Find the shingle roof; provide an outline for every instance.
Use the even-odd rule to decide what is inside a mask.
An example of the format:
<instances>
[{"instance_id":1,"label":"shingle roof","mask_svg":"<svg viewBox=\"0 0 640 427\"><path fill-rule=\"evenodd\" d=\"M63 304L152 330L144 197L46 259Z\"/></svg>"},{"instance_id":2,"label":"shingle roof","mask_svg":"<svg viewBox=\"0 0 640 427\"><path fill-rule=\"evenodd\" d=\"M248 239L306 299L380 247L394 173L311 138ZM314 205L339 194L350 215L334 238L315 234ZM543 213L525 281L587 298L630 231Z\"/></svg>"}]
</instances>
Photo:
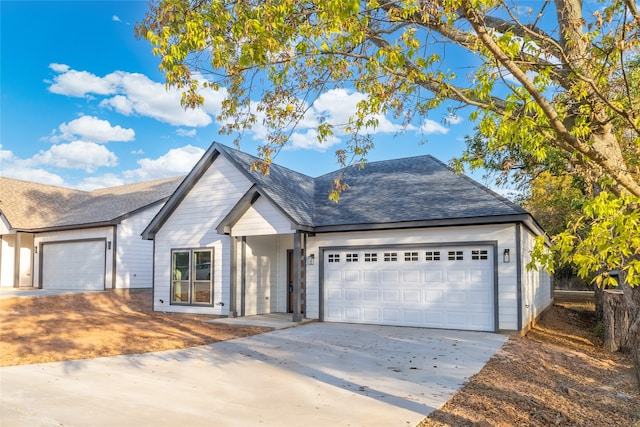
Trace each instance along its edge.
<instances>
[{"instance_id":1,"label":"shingle roof","mask_svg":"<svg viewBox=\"0 0 640 427\"><path fill-rule=\"evenodd\" d=\"M0 209L14 230L38 230L52 228L79 226L96 223L113 222L124 216L142 208L165 199L171 195L184 177L177 177L127 185L88 192L18 180L0 176Z\"/></svg>"},{"instance_id":2,"label":"shingle roof","mask_svg":"<svg viewBox=\"0 0 640 427\"><path fill-rule=\"evenodd\" d=\"M444 164L430 155L367 163L364 167L354 166L321 176L315 180L315 206L314 225L318 227L332 225L384 223L389 223L482 217L521 214L527 214L525 210L478 183L463 175L456 174ZM331 183L342 174L348 188L341 193L339 203L328 200L327 196Z\"/></svg>"},{"instance_id":3,"label":"shingle roof","mask_svg":"<svg viewBox=\"0 0 640 427\"><path fill-rule=\"evenodd\" d=\"M218 144L218 148L223 151L235 162L240 169L249 174L250 177L266 194L270 198L298 224L308 226L313 226L314 196L314 179L306 175L294 171L276 164L271 164L269 174L265 175L256 170L250 171L252 164L259 159L246 153Z\"/></svg>"},{"instance_id":4,"label":"shingle roof","mask_svg":"<svg viewBox=\"0 0 640 427\"><path fill-rule=\"evenodd\" d=\"M429 155L367 163L364 168L353 166L326 174L315 179L275 164L271 166L269 174L265 176L256 171L250 173L252 180L265 191L280 208L291 216L300 225L317 227L341 225L394 223L446 219L457 219L522 214L528 214L525 210L482 185L463 175L456 174L442 162ZM227 153L247 172L257 158L242 152L218 144L219 148ZM338 203L330 202L328 195L334 179L341 176L349 187L342 192Z\"/></svg>"}]
</instances>

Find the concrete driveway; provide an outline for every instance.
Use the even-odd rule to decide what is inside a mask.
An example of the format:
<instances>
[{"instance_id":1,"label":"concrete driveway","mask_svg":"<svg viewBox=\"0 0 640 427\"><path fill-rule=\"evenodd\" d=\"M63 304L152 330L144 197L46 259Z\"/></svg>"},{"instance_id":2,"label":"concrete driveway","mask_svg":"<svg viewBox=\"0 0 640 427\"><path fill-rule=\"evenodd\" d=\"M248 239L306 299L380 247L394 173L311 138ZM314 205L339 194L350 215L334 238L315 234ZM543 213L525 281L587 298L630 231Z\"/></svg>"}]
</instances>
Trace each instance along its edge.
<instances>
[{"instance_id":1,"label":"concrete driveway","mask_svg":"<svg viewBox=\"0 0 640 427\"><path fill-rule=\"evenodd\" d=\"M235 340L184 350L44 364L0 368L0 425L5 426L244 426L414 426L425 416L446 402L468 378L476 373L507 339L505 335L487 333L324 323L313 323L306 325Z\"/></svg>"}]
</instances>

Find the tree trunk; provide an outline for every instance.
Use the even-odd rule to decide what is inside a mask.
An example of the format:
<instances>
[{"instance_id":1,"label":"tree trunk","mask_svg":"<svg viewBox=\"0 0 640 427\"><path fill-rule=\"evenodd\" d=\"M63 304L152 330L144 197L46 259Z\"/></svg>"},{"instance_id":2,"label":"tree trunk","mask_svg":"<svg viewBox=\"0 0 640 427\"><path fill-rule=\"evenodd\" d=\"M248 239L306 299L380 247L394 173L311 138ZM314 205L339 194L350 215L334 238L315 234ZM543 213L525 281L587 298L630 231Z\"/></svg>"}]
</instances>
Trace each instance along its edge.
<instances>
[{"instance_id":1,"label":"tree trunk","mask_svg":"<svg viewBox=\"0 0 640 427\"><path fill-rule=\"evenodd\" d=\"M625 301L623 290L615 289L617 290L604 290L602 293L602 306L604 318L604 342L603 347L610 352L625 351L629 350L628 341L628 333L630 324L629 317Z\"/></svg>"},{"instance_id":2,"label":"tree trunk","mask_svg":"<svg viewBox=\"0 0 640 427\"><path fill-rule=\"evenodd\" d=\"M604 335L604 348L609 351L613 352L618 351L625 352L630 354L634 363L638 388L640 391L640 287L631 288L626 282L626 274L621 271L620 286L614 290L606 290L602 292L602 296L605 332Z\"/></svg>"},{"instance_id":3,"label":"tree trunk","mask_svg":"<svg viewBox=\"0 0 640 427\"><path fill-rule=\"evenodd\" d=\"M603 297L604 291L601 287L595 285L594 289L595 311L596 321L603 321L604 319Z\"/></svg>"}]
</instances>

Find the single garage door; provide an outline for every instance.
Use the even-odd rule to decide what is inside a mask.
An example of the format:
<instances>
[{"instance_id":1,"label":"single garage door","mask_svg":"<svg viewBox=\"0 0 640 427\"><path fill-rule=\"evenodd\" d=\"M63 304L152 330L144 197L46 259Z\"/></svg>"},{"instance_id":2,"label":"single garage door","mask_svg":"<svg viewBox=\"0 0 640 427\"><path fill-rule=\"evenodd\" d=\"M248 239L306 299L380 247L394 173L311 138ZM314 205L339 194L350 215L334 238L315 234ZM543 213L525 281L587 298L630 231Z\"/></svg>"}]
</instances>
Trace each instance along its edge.
<instances>
[{"instance_id":1,"label":"single garage door","mask_svg":"<svg viewBox=\"0 0 640 427\"><path fill-rule=\"evenodd\" d=\"M384 249L328 250L324 251L324 320L331 322L359 323L488 331L494 331L494 308L493 246L474 246L395 248Z\"/></svg>"},{"instance_id":2,"label":"single garage door","mask_svg":"<svg viewBox=\"0 0 640 427\"><path fill-rule=\"evenodd\" d=\"M42 249L42 287L46 289L93 290L105 290L105 263L106 253L104 240L92 240L90 241L81 241L60 243L56 242L44 243Z\"/></svg>"}]
</instances>

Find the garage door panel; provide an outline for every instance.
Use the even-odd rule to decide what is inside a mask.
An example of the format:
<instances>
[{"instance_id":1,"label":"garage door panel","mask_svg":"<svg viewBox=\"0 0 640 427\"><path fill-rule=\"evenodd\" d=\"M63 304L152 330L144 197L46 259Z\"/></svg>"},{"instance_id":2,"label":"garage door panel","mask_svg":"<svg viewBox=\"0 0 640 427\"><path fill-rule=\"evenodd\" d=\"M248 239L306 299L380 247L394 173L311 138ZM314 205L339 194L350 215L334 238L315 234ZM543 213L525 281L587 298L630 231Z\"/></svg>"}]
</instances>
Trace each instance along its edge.
<instances>
[{"instance_id":1,"label":"garage door panel","mask_svg":"<svg viewBox=\"0 0 640 427\"><path fill-rule=\"evenodd\" d=\"M345 289L344 292L344 297L345 301L359 301L362 299L360 290L358 289Z\"/></svg>"},{"instance_id":2,"label":"garage door panel","mask_svg":"<svg viewBox=\"0 0 640 427\"><path fill-rule=\"evenodd\" d=\"M377 303L380 300L379 291L376 290L364 289L362 293L363 297L363 301L368 302L373 302Z\"/></svg>"},{"instance_id":3,"label":"garage door panel","mask_svg":"<svg viewBox=\"0 0 640 427\"><path fill-rule=\"evenodd\" d=\"M419 325L423 323L422 316L422 311L420 310L413 310L409 309L403 311L404 321L403 323L417 325Z\"/></svg>"},{"instance_id":4,"label":"garage door panel","mask_svg":"<svg viewBox=\"0 0 640 427\"><path fill-rule=\"evenodd\" d=\"M407 271L403 272L402 277L404 283L419 283L420 281L420 275L421 277L420 271Z\"/></svg>"},{"instance_id":5,"label":"garage door panel","mask_svg":"<svg viewBox=\"0 0 640 427\"><path fill-rule=\"evenodd\" d=\"M363 321L373 323L381 321L380 316L380 311L378 308L366 307L362 310L363 317Z\"/></svg>"},{"instance_id":6,"label":"garage door panel","mask_svg":"<svg viewBox=\"0 0 640 427\"><path fill-rule=\"evenodd\" d=\"M389 283L389 282L393 283L397 283L399 281L400 273L399 271L391 270L385 270L387 271L382 271L382 281L385 283Z\"/></svg>"},{"instance_id":7,"label":"garage door panel","mask_svg":"<svg viewBox=\"0 0 640 427\"><path fill-rule=\"evenodd\" d=\"M402 292L402 300L404 303L415 304L420 304L421 300L421 294L422 294L420 290L407 290Z\"/></svg>"},{"instance_id":8,"label":"garage door panel","mask_svg":"<svg viewBox=\"0 0 640 427\"><path fill-rule=\"evenodd\" d=\"M344 316L346 321L350 321L357 322L361 319L361 308L359 307L346 307L344 311Z\"/></svg>"},{"instance_id":9,"label":"garage door panel","mask_svg":"<svg viewBox=\"0 0 640 427\"><path fill-rule=\"evenodd\" d=\"M407 250L377 249L325 251L325 320L333 321L479 330L494 330L493 250L489 246L480 247L432 248L411 248ZM344 262L348 258L352 262Z\"/></svg>"},{"instance_id":10,"label":"garage door panel","mask_svg":"<svg viewBox=\"0 0 640 427\"><path fill-rule=\"evenodd\" d=\"M393 324L397 324L400 322L401 318L401 314L400 310L396 309L383 308L382 311L382 320L389 323Z\"/></svg>"},{"instance_id":11,"label":"garage door panel","mask_svg":"<svg viewBox=\"0 0 640 427\"><path fill-rule=\"evenodd\" d=\"M106 260L105 241L101 240L97 241L90 241L62 242L49 242L43 244L42 255L42 288L47 289L80 290L105 290L105 276Z\"/></svg>"},{"instance_id":12,"label":"garage door panel","mask_svg":"<svg viewBox=\"0 0 640 427\"><path fill-rule=\"evenodd\" d=\"M396 303L400 301L400 291L398 290L394 290L384 289L382 292L382 302L385 303Z\"/></svg>"}]
</instances>

